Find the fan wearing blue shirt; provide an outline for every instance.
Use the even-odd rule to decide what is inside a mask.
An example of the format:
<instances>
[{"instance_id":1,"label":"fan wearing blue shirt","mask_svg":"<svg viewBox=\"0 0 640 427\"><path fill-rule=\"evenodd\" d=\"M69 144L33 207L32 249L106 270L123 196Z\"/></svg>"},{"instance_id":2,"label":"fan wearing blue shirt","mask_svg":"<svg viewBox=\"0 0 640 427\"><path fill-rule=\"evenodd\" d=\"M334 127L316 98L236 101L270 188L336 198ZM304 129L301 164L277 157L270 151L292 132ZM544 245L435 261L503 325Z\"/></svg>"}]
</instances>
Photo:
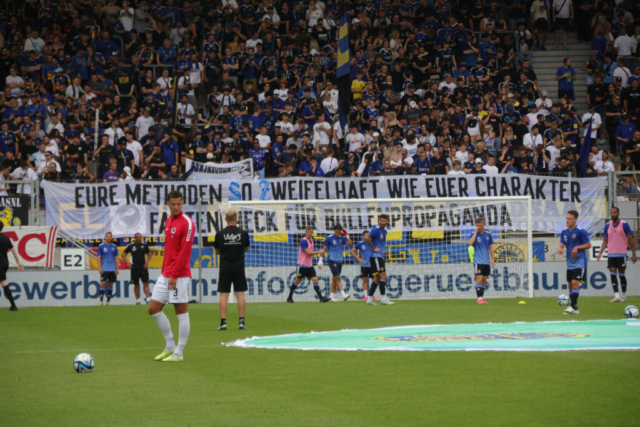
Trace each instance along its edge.
<instances>
[{"instance_id":1,"label":"fan wearing blue shirt","mask_svg":"<svg viewBox=\"0 0 640 427\"><path fill-rule=\"evenodd\" d=\"M107 292L107 305L110 305L110 300L112 295L114 283L119 272L117 261L118 253L118 249L116 245L112 243L113 238L111 232L107 232L105 236L104 243L100 244L97 251L97 255L101 280L100 291L99 289L100 300L99 305L103 305L103 300L105 292L105 288L107 283L109 284Z\"/></svg>"},{"instance_id":2,"label":"fan wearing blue shirt","mask_svg":"<svg viewBox=\"0 0 640 427\"><path fill-rule=\"evenodd\" d=\"M341 273L344 260L343 251L345 246L352 246L352 241L348 236L348 232L341 227L342 226L338 224L333 227L333 234L325 239L323 246L325 253L328 253L328 262L332 275L332 279L330 287L330 294L332 295L336 292L336 288L340 292L343 302L349 299L350 295L346 294L341 284ZM332 301L340 301L340 298L332 297Z\"/></svg>"},{"instance_id":3,"label":"fan wearing blue shirt","mask_svg":"<svg viewBox=\"0 0 640 427\"><path fill-rule=\"evenodd\" d=\"M468 241L469 246L473 247L473 257L474 271L476 279L476 283L475 288L477 296L477 304L489 304L483 298L486 285L487 279L491 272L491 268L495 266L495 258L493 244L493 239L490 233L485 231L485 222L484 218L480 217L475 220L476 227L474 233Z\"/></svg>"},{"instance_id":4,"label":"fan wearing blue shirt","mask_svg":"<svg viewBox=\"0 0 640 427\"><path fill-rule=\"evenodd\" d=\"M381 214L378 218L378 225L372 228L370 232L371 239L369 244L373 252L370 258L371 268L371 272L373 276L373 282L369 291L367 301L367 305L376 305L373 301L373 297L377 288L380 287L380 292L382 296L381 304L386 305L393 305L394 303L387 298L386 291L387 275L385 265L386 241L387 232L386 228L389 223L389 216L386 214Z\"/></svg>"},{"instance_id":5,"label":"fan wearing blue shirt","mask_svg":"<svg viewBox=\"0 0 640 427\"><path fill-rule=\"evenodd\" d=\"M592 247L592 245L586 232L581 228L577 226L578 212L574 210L567 211L566 220L567 229L562 231L558 248L558 254L563 255L566 247L567 255L567 280L571 303L569 307L565 310L564 314L579 314L577 302L578 301L580 284L585 282L587 273L587 260L586 251Z\"/></svg>"},{"instance_id":6,"label":"fan wearing blue shirt","mask_svg":"<svg viewBox=\"0 0 640 427\"><path fill-rule=\"evenodd\" d=\"M371 237L369 231L365 230L362 236L362 240L351 248L350 253L354 259L355 259L361 264L361 271L362 287L365 300L367 300L368 290L368 279L374 277L371 271L370 259L373 255L373 250L371 246Z\"/></svg>"}]
</instances>

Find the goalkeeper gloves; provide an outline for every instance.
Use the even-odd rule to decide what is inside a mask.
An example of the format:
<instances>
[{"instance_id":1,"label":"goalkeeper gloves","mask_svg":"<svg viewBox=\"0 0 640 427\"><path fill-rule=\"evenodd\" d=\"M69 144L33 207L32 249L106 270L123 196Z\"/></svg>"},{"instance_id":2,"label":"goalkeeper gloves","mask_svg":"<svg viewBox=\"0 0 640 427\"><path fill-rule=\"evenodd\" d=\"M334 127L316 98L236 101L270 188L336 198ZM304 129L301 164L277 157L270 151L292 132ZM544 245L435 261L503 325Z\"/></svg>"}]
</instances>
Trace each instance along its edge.
<instances>
[{"instance_id":1,"label":"goalkeeper gloves","mask_svg":"<svg viewBox=\"0 0 640 427\"><path fill-rule=\"evenodd\" d=\"M323 269L324 263L323 264L323 260L324 259L320 258L317 263L317 265L319 269Z\"/></svg>"},{"instance_id":2,"label":"goalkeeper gloves","mask_svg":"<svg viewBox=\"0 0 640 427\"><path fill-rule=\"evenodd\" d=\"M342 229L341 234L341 236L345 236L344 237L348 236L349 233L346 231L348 230Z\"/></svg>"}]
</instances>

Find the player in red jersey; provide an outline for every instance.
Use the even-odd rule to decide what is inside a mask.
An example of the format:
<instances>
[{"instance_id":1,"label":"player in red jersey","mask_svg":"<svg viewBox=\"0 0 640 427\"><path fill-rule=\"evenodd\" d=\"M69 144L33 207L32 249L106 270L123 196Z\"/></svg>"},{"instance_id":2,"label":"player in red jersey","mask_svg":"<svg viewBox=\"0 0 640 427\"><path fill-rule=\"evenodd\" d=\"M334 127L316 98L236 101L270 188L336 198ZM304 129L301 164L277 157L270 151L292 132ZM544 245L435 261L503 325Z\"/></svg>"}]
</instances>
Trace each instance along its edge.
<instances>
[{"instance_id":1,"label":"player in red jersey","mask_svg":"<svg viewBox=\"0 0 640 427\"><path fill-rule=\"evenodd\" d=\"M154 359L158 361L169 362L183 361L183 353L190 331L190 323L188 311L188 289L191 278L190 262L191 252L195 231L195 225L191 218L182 212L183 198L181 192L173 191L167 195L167 204L171 213L165 224L165 252L162 271L154 286L148 311L155 320L164 336L166 341L166 346L163 352ZM179 333L178 346L176 347L168 318L162 311L163 307L168 303L173 304L179 324Z\"/></svg>"}]
</instances>

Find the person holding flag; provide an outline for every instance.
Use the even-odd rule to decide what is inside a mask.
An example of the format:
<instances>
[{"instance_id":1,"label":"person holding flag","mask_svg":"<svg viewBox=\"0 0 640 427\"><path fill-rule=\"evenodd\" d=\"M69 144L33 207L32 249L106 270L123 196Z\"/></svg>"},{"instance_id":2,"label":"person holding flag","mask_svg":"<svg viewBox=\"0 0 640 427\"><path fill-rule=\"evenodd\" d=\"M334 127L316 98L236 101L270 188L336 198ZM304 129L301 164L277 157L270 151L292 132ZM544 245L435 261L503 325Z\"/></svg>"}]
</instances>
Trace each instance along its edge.
<instances>
[{"instance_id":1,"label":"person holding flag","mask_svg":"<svg viewBox=\"0 0 640 427\"><path fill-rule=\"evenodd\" d=\"M578 165L582 176L586 176L587 167L589 163L589 154L591 150L592 128L593 120L588 120L588 126L582 145L578 161Z\"/></svg>"}]
</instances>

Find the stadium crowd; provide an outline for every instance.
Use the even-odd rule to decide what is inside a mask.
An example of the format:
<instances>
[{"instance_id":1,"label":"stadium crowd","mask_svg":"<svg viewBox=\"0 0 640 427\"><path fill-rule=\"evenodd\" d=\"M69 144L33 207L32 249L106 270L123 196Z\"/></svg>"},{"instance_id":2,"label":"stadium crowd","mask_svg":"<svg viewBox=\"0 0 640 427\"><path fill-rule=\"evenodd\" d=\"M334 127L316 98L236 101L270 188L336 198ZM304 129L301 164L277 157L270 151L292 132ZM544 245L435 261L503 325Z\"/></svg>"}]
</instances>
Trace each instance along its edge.
<instances>
[{"instance_id":1,"label":"stadium crowd","mask_svg":"<svg viewBox=\"0 0 640 427\"><path fill-rule=\"evenodd\" d=\"M640 34L638 3L607 0L468 0L346 0L351 58L351 94L339 94L336 83L339 16L339 1L245 0L188 1L70 0L26 0L20 3L5 3L0 20L0 112L2 116L0 143L1 174L4 178L110 182L122 179L182 179L187 158L200 162L229 163L251 157L256 176L363 176L413 174L485 174L510 173L597 176L615 169L640 170L640 74L640 52L636 49ZM577 21L579 40L592 44L594 53L582 67L591 77L588 93L589 111L579 114L573 105L575 72L568 57L558 71L558 98L539 89L532 59L546 48L548 32L555 31L556 39ZM609 137L610 152L603 152L593 143L586 172L578 166L581 146L590 121L594 137ZM349 127L342 129L337 115L340 96L350 96ZM622 149L622 161L614 165L616 151Z\"/></svg>"}]
</instances>

